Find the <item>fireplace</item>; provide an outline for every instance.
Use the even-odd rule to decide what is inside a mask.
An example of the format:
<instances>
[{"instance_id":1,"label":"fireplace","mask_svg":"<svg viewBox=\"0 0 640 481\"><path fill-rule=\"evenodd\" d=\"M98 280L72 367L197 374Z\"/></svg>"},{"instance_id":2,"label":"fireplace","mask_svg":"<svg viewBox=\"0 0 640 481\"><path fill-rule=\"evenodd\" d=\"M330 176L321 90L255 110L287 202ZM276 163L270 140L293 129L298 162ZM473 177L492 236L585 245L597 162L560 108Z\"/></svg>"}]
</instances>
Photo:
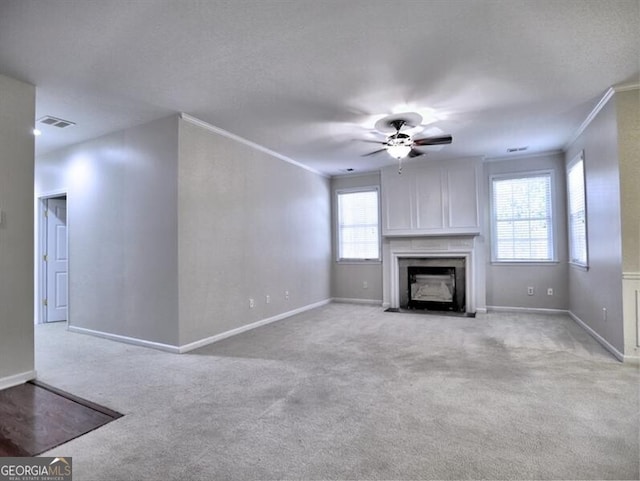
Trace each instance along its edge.
<instances>
[{"instance_id":1,"label":"fireplace","mask_svg":"<svg viewBox=\"0 0 640 481\"><path fill-rule=\"evenodd\" d=\"M399 259L398 279L399 293L399 307L406 309L419 309L433 311L465 312L466 306L465 291L466 293L465 258L405 258Z\"/></svg>"},{"instance_id":2,"label":"fireplace","mask_svg":"<svg viewBox=\"0 0 640 481\"><path fill-rule=\"evenodd\" d=\"M476 243L476 236L444 236L440 237L416 237L410 238L388 237L383 247L383 307L393 309L407 309L438 310L469 315L479 312L486 312L483 285L475 282L477 275L478 261L482 267L482 250ZM424 288L417 301L430 302L444 302L447 304L424 304L413 302L409 308L409 293L410 289L409 266L416 267L439 268L426 275L445 276L451 277L451 270L440 271L441 268L454 268L454 280L438 279L434 287L431 281L431 288ZM439 289L442 297L446 292L441 289L440 280L455 290L450 290L452 299L438 300L426 298L429 290ZM424 284L425 278L420 277L417 284ZM418 270L417 275L425 275L425 273Z\"/></svg>"}]
</instances>

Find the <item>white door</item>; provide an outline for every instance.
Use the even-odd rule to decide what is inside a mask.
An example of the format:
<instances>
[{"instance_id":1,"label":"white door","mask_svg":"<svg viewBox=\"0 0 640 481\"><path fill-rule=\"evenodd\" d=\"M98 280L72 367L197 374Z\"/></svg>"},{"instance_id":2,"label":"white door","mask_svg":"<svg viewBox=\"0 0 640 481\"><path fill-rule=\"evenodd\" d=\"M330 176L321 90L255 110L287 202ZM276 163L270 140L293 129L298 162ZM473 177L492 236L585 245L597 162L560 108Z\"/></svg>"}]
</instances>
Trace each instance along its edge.
<instances>
[{"instance_id":1,"label":"white door","mask_svg":"<svg viewBox=\"0 0 640 481\"><path fill-rule=\"evenodd\" d=\"M62 321L67 320L68 290L68 260L67 237L67 216L66 199L47 199L46 204L45 216L46 234L45 251L46 285L45 300L46 322Z\"/></svg>"}]
</instances>

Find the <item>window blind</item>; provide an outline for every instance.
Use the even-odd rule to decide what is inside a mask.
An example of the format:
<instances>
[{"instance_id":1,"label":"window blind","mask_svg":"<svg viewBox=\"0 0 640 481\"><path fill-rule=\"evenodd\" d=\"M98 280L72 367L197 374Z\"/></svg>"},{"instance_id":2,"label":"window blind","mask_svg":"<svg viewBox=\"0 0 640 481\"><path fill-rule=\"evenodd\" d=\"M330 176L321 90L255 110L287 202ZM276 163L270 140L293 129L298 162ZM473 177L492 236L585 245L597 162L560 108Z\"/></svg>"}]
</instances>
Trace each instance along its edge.
<instances>
[{"instance_id":1,"label":"window blind","mask_svg":"<svg viewBox=\"0 0 640 481\"><path fill-rule=\"evenodd\" d=\"M514 178L493 178L492 184L493 257L495 261L553 261L553 240L551 194L551 173L545 173Z\"/></svg>"},{"instance_id":2,"label":"window blind","mask_svg":"<svg viewBox=\"0 0 640 481\"><path fill-rule=\"evenodd\" d=\"M358 260L379 259L380 254L379 243L379 206L377 190L354 192L338 192L337 200L338 208L338 259L351 259Z\"/></svg>"},{"instance_id":3,"label":"window blind","mask_svg":"<svg viewBox=\"0 0 640 481\"><path fill-rule=\"evenodd\" d=\"M567 180L569 220L569 234L570 256L571 262L583 266L587 266L587 243L586 220L586 208L584 166L583 158L580 158L570 166L568 170Z\"/></svg>"}]
</instances>

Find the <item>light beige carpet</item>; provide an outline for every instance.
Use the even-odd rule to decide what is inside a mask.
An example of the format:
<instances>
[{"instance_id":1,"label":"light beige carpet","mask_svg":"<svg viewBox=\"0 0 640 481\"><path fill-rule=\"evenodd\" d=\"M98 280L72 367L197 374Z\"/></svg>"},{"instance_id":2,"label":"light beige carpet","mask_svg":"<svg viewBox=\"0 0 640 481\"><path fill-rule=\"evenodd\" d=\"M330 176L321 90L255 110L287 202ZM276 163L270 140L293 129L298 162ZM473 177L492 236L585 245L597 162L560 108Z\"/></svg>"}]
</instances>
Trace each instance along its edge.
<instances>
[{"instance_id":1,"label":"light beige carpet","mask_svg":"<svg viewBox=\"0 0 640 481\"><path fill-rule=\"evenodd\" d=\"M63 324L36 327L37 369L41 380L124 413L124 417L45 454L73 457L75 481L126 480L375 479L639 479L639 368L618 363L567 316L495 314L466 318L387 313L376 307L333 304L243 334L184 355L174 355L64 331Z\"/></svg>"}]
</instances>

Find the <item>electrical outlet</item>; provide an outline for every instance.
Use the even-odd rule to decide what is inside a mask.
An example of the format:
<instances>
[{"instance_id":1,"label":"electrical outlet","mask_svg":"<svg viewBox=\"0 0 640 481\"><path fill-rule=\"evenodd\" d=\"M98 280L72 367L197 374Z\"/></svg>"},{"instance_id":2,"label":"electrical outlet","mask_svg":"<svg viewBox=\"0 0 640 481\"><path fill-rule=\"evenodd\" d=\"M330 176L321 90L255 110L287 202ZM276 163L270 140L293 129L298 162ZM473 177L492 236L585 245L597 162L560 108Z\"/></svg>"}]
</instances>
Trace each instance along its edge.
<instances>
[{"instance_id":1,"label":"electrical outlet","mask_svg":"<svg viewBox=\"0 0 640 481\"><path fill-rule=\"evenodd\" d=\"M249 306L250 308L254 308L255 306L255 302L253 298L250 298L249 301Z\"/></svg>"},{"instance_id":2,"label":"electrical outlet","mask_svg":"<svg viewBox=\"0 0 640 481\"><path fill-rule=\"evenodd\" d=\"M548 296L552 296L554 295L553 288L548 288L547 290L547 294Z\"/></svg>"},{"instance_id":3,"label":"electrical outlet","mask_svg":"<svg viewBox=\"0 0 640 481\"><path fill-rule=\"evenodd\" d=\"M286 290L285 293L285 300L288 300L289 299L289 295L290 295L288 290Z\"/></svg>"},{"instance_id":4,"label":"electrical outlet","mask_svg":"<svg viewBox=\"0 0 640 481\"><path fill-rule=\"evenodd\" d=\"M269 304L271 300L270 295L266 295L265 298L267 304Z\"/></svg>"},{"instance_id":5,"label":"electrical outlet","mask_svg":"<svg viewBox=\"0 0 640 481\"><path fill-rule=\"evenodd\" d=\"M367 289L368 287L368 283L367 281L363 281L363 289Z\"/></svg>"},{"instance_id":6,"label":"electrical outlet","mask_svg":"<svg viewBox=\"0 0 640 481\"><path fill-rule=\"evenodd\" d=\"M530 286L528 287L527 288L527 293L529 296L533 296L534 294L534 287Z\"/></svg>"}]
</instances>

